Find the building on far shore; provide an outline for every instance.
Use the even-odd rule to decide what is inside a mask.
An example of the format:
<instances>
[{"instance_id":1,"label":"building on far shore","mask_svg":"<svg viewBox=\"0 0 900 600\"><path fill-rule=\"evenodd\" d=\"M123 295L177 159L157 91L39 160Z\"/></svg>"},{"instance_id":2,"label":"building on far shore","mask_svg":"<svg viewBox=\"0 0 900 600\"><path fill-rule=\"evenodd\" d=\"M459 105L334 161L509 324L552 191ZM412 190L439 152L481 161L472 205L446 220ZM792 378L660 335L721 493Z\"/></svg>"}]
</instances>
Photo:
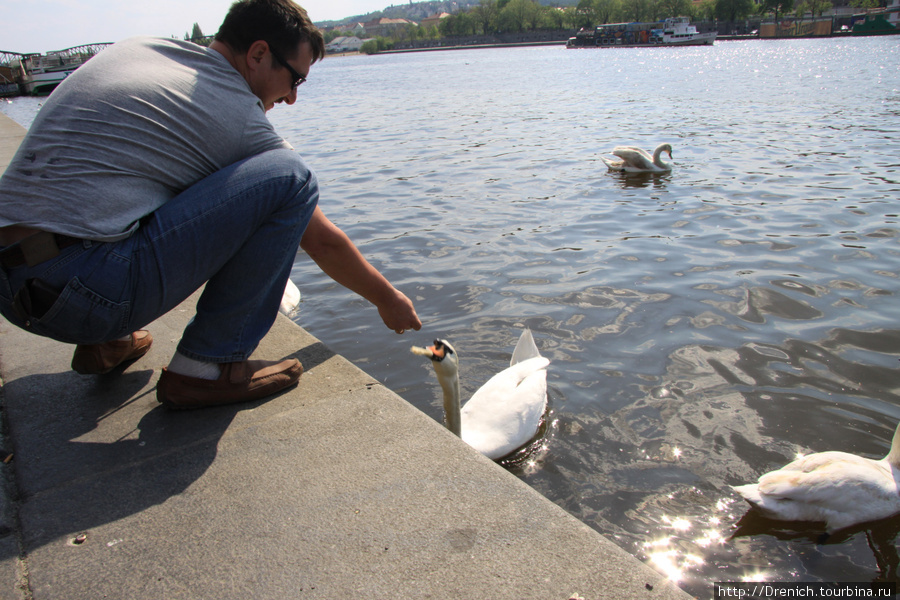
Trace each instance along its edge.
<instances>
[{"instance_id":1,"label":"building on far shore","mask_svg":"<svg viewBox=\"0 0 900 600\"><path fill-rule=\"evenodd\" d=\"M440 27L440 22L444 19L451 16L448 12L442 12L441 13L437 13L421 20L420 25L426 29L430 29L433 27Z\"/></svg>"},{"instance_id":2,"label":"building on far shore","mask_svg":"<svg viewBox=\"0 0 900 600\"><path fill-rule=\"evenodd\" d=\"M351 25L349 24L336 28L343 32L348 32L353 34L359 37L365 35L365 28L364 24L360 22L357 22Z\"/></svg>"},{"instance_id":3,"label":"building on far shore","mask_svg":"<svg viewBox=\"0 0 900 600\"><path fill-rule=\"evenodd\" d=\"M378 37L376 36L389 37L395 31L406 28L411 25L416 26L419 24L409 20L401 18L380 18L363 24L365 29L366 35L370 37Z\"/></svg>"},{"instance_id":4,"label":"building on far shore","mask_svg":"<svg viewBox=\"0 0 900 600\"><path fill-rule=\"evenodd\" d=\"M352 36L343 36L334 39L326 45L326 52L330 54L352 52L358 52L365 41L369 41Z\"/></svg>"}]
</instances>

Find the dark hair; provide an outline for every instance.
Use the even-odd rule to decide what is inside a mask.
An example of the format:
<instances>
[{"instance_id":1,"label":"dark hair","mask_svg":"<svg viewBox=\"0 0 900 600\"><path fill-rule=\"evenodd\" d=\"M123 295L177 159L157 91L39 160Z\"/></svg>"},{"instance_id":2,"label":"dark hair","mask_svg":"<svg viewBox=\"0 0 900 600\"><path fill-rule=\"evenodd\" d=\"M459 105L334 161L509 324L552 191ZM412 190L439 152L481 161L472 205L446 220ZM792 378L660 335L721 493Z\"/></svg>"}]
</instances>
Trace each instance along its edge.
<instances>
[{"instance_id":1,"label":"dark hair","mask_svg":"<svg viewBox=\"0 0 900 600\"><path fill-rule=\"evenodd\" d=\"M314 62L325 57L324 38L320 30L313 25L305 9L290 0L238 0L232 4L218 32L215 36L215 40L225 43L235 52L246 52L255 41L265 40L274 51L285 57L292 58L296 56L297 48L301 42L310 42Z\"/></svg>"}]
</instances>

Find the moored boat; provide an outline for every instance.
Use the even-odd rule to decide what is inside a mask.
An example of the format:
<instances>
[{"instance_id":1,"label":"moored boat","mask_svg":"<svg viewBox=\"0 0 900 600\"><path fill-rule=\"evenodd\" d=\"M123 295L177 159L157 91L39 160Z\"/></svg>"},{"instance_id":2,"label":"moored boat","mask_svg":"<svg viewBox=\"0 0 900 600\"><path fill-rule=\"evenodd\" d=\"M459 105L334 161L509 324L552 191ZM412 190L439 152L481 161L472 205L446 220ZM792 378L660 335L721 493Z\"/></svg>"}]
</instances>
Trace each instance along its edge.
<instances>
[{"instance_id":1,"label":"moored boat","mask_svg":"<svg viewBox=\"0 0 900 600\"><path fill-rule=\"evenodd\" d=\"M12 52L0 51L0 92L5 90L6 95L14 95L13 82L21 95L48 95L69 75L110 43L94 43L42 54L23 54Z\"/></svg>"},{"instance_id":2,"label":"moored boat","mask_svg":"<svg viewBox=\"0 0 900 600\"><path fill-rule=\"evenodd\" d=\"M896 15L893 23L889 20L891 11L886 10L876 13L870 13L865 15L854 23L852 29L852 35L857 36L886 35L900 34L900 28L896 21ZM894 8L893 13L900 12L900 9Z\"/></svg>"},{"instance_id":3,"label":"moored boat","mask_svg":"<svg viewBox=\"0 0 900 600\"><path fill-rule=\"evenodd\" d=\"M83 60L68 60L56 54L41 55L36 53L22 57L20 66L21 70L20 86L24 95L47 95L70 74L82 64Z\"/></svg>"},{"instance_id":4,"label":"moored boat","mask_svg":"<svg viewBox=\"0 0 900 600\"><path fill-rule=\"evenodd\" d=\"M715 31L700 33L687 17L673 17L661 22L645 23L622 23L601 25L591 30L583 29L567 41L567 48L610 47L635 47L713 45L717 35Z\"/></svg>"}]
</instances>

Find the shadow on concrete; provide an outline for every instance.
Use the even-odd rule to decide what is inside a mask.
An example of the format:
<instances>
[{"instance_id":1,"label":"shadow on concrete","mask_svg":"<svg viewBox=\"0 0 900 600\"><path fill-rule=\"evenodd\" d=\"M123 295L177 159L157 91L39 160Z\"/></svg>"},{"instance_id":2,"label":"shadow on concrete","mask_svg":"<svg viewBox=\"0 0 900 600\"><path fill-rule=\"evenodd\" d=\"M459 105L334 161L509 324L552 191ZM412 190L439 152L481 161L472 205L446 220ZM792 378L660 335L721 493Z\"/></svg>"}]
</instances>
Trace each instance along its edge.
<instances>
[{"instance_id":1,"label":"shadow on concrete","mask_svg":"<svg viewBox=\"0 0 900 600\"><path fill-rule=\"evenodd\" d=\"M292 390L288 390L257 402L192 411L172 412L158 404L155 396L156 370L141 370L139 361L132 369L101 376L82 376L72 372L27 375L4 384L4 405L8 427L7 451L13 453L14 493L26 553L61 537L75 537L78 533L134 515L184 492L205 473L216 457L218 444L238 413L267 404ZM283 358L299 358L307 373L335 355L323 344L317 341ZM289 407L282 402L277 408L262 410L250 420L257 422ZM12 550L0 545L0 561Z\"/></svg>"}]
</instances>

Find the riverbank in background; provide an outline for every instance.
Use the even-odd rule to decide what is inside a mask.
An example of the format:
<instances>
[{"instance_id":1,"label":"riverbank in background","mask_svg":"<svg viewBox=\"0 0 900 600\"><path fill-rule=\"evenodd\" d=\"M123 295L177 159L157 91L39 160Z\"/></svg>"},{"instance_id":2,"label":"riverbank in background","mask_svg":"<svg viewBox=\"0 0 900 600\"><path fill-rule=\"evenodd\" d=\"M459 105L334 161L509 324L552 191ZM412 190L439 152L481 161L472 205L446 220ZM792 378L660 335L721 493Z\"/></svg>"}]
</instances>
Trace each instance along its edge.
<instances>
[{"instance_id":1,"label":"riverbank in background","mask_svg":"<svg viewBox=\"0 0 900 600\"><path fill-rule=\"evenodd\" d=\"M480 37L470 42L459 41L448 45L437 45L394 49L380 51L373 54L396 54L450 50L488 49L526 47L557 46L565 46L569 38L562 40L512 42L502 42L486 43L479 41ZM785 36L775 36L761 37L758 32L751 34L718 34L715 41L742 41L765 40L769 41L791 39L843 39L853 36L852 32L848 30L834 32L828 35L804 34ZM582 49L592 49L590 48L578 48ZM879 33L874 35L884 35Z\"/></svg>"}]
</instances>

